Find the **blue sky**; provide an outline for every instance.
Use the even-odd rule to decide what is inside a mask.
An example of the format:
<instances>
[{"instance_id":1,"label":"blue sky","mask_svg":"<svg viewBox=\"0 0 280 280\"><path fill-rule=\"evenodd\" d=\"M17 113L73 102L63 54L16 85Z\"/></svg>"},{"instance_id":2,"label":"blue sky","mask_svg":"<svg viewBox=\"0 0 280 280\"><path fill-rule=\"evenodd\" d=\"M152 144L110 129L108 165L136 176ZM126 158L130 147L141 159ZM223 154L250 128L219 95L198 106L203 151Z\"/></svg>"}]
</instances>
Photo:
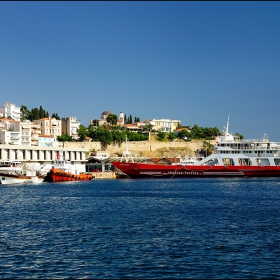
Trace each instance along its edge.
<instances>
[{"instance_id":1,"label":"blue sky","mask_svg":"<svg viewBox=\"0 0 280 280\"><path fill-rule=\"evenodd\" d=\"M35 2L31 2L0 2L0 106L9 101L19 107L24 104L30 109L41 106L51 114L56 112L61 117L75 116L83 125L88 126L91 119L99 119L102 112L108 110L117 115L121 112L144 120L165 118L181 120L182 125L223 128L230 114L230 132L243 134L247 138L261 138L265 132L271 140L280 141L280 8L280 2L225 2L221 1L213 2L170 2L166 1L150 2L74 2Z\"/></svg>"}]
</instances>

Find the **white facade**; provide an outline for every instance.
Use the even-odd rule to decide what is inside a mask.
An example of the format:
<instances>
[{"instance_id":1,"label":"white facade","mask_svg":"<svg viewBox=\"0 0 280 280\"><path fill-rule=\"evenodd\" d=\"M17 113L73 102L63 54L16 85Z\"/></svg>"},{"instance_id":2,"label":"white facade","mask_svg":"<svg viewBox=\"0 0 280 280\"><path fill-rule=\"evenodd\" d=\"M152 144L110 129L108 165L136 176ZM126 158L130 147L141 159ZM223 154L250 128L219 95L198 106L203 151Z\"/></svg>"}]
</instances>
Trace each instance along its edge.
<instances>
[{"instance_id":1,"label":"white facade","mask_svg":"<svg viewBox=\"0 0 280 280\"><path fill-rule=\"evenodd\" d=\"M81 124L80 121L78 121L76 117L66 117L68 118L63 118L61 119L62 129L62 134L68 134L68 135L73 137L74 139L78 139L78 134L77 130L78 130Z\"/></svg>"},{"instance_id":2,"label":"white facade","mask_svg":"<svg viewBox=\"0 0 280 280\"><path fill-rule=\"evenodd\" d=\"M20 123L21 130L20 128L21 134L21 144L24 145L31 145L31 130L32 122L28 120L26 120Z\"/></svg>"},{"instance_id":3,"label":"white facade","mask_svg":"<svg viewBox=\"0 0 280 280\"><path fill-rule=\"evenodd\" d=\"M43 134L42 133L41 126L37 124L31 123L31 145L36 146L37 146L40 144L38 143L39 135Z\"/></svg>"},{"instance_id":4,"label":"white facade","mask_svg":"<svg viewBox=\"0 0 280 280\"><path fill-rule=\"evenodd\" d=\"M0 143L3 144L9 144L20 145L21 143L21 131L20 122L9 119L0 119Z\"/></svg>"},{"instance_id":5,"label":"white facade","mask_svg":"<svg viewBox=\"0 0 280 280\"><path fill-rule=\"evenodd\" d=\"M46 170L51 169L58 153L61 153L65 158L70 160L73 166L73 168L79 172L85 172L86 168L85 164L87 161L85 157L86 149L82 148L66 148L56 147L37 147L18 145L0 145L0 160L5 160L3 161L9 160L13 161L15 160L24 161L28 161L32 163L39 163L45 166Z\"/></svg>"},{"instance_id":6,"label":"white facade","mask_svg":"<svg viewBox=\"0 0 280 280\"><path fill-rule=\"evenodd\" d=\"M118 124L120 125L124 125L124 113L122 112L120 112L119 117Z\"/></svg>"},{"instance_id":7,"label":"white facade","mask_svg":"<svg viewBox=\"0 0 280 280\"><path fill-rule=\"evenodd\" d=\"M43 147L55 147L59 146L57 141L55 137L54 136L44 135L40 135L38 138L38 146Z\"/></svg>"},{"instance_id":8,"label":"white facade","mask_svg":"<svg viewBox=\"0 0 280 280\"><path fill-rule=\"evenodd\" d=\"M21 116L20 107L16 107L15 104L9 103L11 102L6 102L3 107L0 108L0 112L1 116L5 118L9 118L9 117L16 121L20 121Z\"/></svg>"}]
</instances>

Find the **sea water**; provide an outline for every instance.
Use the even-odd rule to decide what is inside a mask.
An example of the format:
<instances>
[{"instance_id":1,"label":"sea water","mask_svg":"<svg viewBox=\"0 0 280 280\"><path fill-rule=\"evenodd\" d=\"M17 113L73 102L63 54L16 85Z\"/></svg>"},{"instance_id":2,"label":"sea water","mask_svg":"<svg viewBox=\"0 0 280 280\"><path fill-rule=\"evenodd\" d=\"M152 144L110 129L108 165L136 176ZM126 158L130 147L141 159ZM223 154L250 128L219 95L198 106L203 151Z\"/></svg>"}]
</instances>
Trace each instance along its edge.
<instances>
[{"instance_id":1,"label":"sea water","mask_svg":"<svg viewBox=\"0 0 280 280\"><path fill-rule=\"evenodd\" d=\"M7 278L113 278L143 278L147 279L166 278L188 278L197 279L208 278L280 278L280 180L276 178L242 178L208 179L195 179L95 180L87 182L30 184L9 186L0 186L0 278Z\"/></svg>"}]
</instances>

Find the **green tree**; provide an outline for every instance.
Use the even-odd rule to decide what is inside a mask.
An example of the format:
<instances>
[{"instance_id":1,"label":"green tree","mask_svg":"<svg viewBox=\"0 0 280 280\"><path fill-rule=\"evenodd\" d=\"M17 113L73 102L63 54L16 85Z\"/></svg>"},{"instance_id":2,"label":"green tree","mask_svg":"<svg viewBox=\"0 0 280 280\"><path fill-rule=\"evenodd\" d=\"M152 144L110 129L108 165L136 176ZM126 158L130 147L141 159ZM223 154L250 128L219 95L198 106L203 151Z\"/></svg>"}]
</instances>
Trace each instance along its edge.
<instances>
[{"instance_id":1,"label":"green tree","mask_svg":"<svg viewBox=\"0 0 280 280\"><path fill-rule=\"evenodd\" d=\"M88 132L89 134L88 136L92 138L93 141L97 141L101 142L101 144L105 147L110 144L112 143L112 134L110 130L106 130L103 126L100 126L96 128L96 129L92 127Z\"/></svg>"},{"instance_id":2,"label":"green tree","mask_svg":"<svg viewBox=\"0 0 280 280\"><path fill-rule=\"evenodd\" d=\"M127 120L127 124L132 124L132 116L130 115Z\"/></svg>"},{"instance_id":3,"label":"green tree","mask_svg":"<svg viewBox=\"0 0 280 280\"><path fill-rule=\"evenodd\" d=\"M58 114L57 113L53 113L52 116L52 118L55 118L56 120L60 120L60 118Z\"/></svg>"},{"instance_id":4,"label":"green tree","mask_svg":"<svg viewBox=\"0 0 280 280\"><path fill-rule=\"evenodd\" d=\"M77 128L77 131L80 141L84 141L85 140L88 133L87 129L84 125L80 125L79 128L78 130Z\"/></svg>"},{"instance_id":5,"label":"green tree","mask_svg":"<svg viewBox=\"0 0 280 280\"><path fill-rule=\"evenodd\" d=\"M31 112L29 120L32 121L40 119L40 117L38 108L35 108L31 109Z\"/></svg>"},{"instance_id":6,"label":"green tree","mask_svg":"<svg viewBox=\"0 0 280 280\"><path fill-rule=\"evenodd\" d=\"M40 119L45 117L45 111L42 106L40 106L39 111L39 117Z\"/></svg>"},{"instance_id":7,"label":"green tree","mask_svg":"<svg viewBox=\"0 0 280 280\"><path fill-rule=\"evenodd\" d=\"M158 132L158 133L157 137L159 141L164 141L166 136L166 133L164 132Z\"/></svg>"},{"instance_id":8,"label":"green tree","mask_svg":"<svg viewBox=\"0 0 280 280\"><path fill-rule=\"evenodd\" d=\"M120 144L125 141L126 134L123 130L122 132L119 130L116 129L112 130L112 141L116 143Z\"/></svg>"},{"instance_id":9,"label":"green tree","mask_svg":"<svg viewBox=\"0 0 280 280\"><path fill-rule=\"evenodd\" d=\"M95 119L92 121L92 125L96 127L99 126L99 120Z\"/></svg>"},{"instance_id":10,"label":"green tree","mask_svg":"<svg viewBox=\"0 0 280 280\"><path fill-rule=\"evenodd\" d=\"M27 106L23 105L21 105L20 110L21 114L21 118L22 122L24 120L29 120L31 112L28 110Z\"/></svg>"},{"instance_id":11,"label":"green tree","mask_svg":"<svg viewBox=\"0 0 280 280\"><path fill-rule=\"evenodd\" d=\"M179 132L178 133L178 137L182 139L189 138L191 138L191 131L190 133L187 129L183 129Z\"/></svg>"},{"instance_id":12,"label":"green tree","mask_svg":"<svg viewBox=\"0 0 280 280\"><path fill-rule=\"evenodd\" d=\"M69 135L66 133L62 134L61 136L57 136L57 140L60 142L72 142L74 141L73 137Z\"/></svg>"},{"instance_id":13,"label":"green tree","mask_svg":"<svg viewBox=\"0 0 280 280\"><path fill-rule=\"evenodd\" d=\"M109 114L106 119L107 123L108 123L112 125L116 125L117 123L117 118L118 118L116 114Z\"/></svg>"},{"instance_id":14,"label":"green tree","mask_svg":"<svg viewBox=\"0 0 280 280\"><path fill-rule=\"evenodd\" d=\"M148 140L148 137L143 134L136 132L127 131L126 133L128 141L144 141Z\"/></svg>"},{"instance_id":15,"label":"green tree","mask_svg":"<svg viewBox=\"0 0 280 280\"><path fill-rule=\"evenodd\" d=\"M203 129L197 125L193 125L195 126L191 129L192 138L197 139L201 139L203 136Z\"/></svg>"},{"instance_id":16,"label":"green tree","mask_svg":"<svg viewBox=\"0 0 280 280\"><path fill-rule=\"evenodd\" d=\"M173 133L168 133L167 138L171 141L172 141L177 138L175 134Z\"/></svg>"}]
</instances>

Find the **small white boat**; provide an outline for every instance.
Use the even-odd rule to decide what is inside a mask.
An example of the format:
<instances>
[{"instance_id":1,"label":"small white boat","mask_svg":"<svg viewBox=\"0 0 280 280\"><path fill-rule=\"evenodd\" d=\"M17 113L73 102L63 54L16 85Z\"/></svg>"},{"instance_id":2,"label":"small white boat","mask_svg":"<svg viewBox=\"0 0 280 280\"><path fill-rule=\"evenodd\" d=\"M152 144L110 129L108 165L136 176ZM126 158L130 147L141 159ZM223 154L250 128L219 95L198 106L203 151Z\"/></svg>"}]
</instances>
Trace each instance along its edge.
<instances>
[{"instance_id":1,"label":"small white boat","mask_svg":"<svg viewBox=\"0 0 280 280\"><path fill-rule=\"evenodd\" d=\"M0 184L5 185L17 184L32 183L39 183L43 182L43 176L37 176L33 174L31 175L25 174L27 173L17 174L6 174L0 173Z\"/></svg>"}]
</instances>

